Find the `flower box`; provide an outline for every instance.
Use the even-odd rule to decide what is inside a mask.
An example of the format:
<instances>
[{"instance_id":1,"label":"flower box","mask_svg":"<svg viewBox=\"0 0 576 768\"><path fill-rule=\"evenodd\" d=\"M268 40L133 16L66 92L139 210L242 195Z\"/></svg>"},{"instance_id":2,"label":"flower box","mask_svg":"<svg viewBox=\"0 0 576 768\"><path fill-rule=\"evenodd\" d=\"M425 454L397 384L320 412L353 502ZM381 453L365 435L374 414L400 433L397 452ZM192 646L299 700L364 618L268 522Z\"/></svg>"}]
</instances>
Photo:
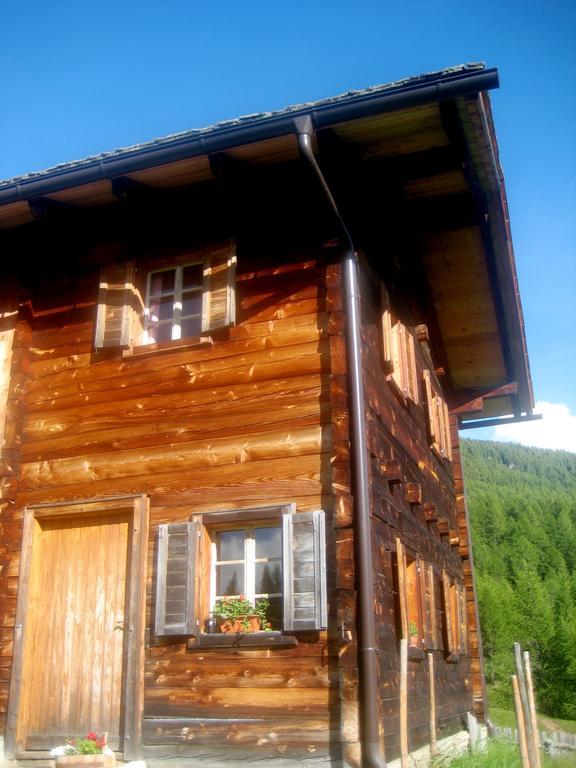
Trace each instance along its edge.
<instances>
[{"instance_id":1,"label":"flower box","mask_svg":"<svg viewBox=\"0 0 576 768\"><path fill-rule=\"evenodd\" d=\"M226 634L251 633L260 631L261 627L261 622L258 616L240 616L233 619L225 619L218 622L219 631Z\"/></svg>"},{"instance_id":2,"label":"flower box","mask_svg":"<svg viewBox=\"0 0 576 768\"><path fill-rule=\"evenodd\" d=\"M63 768L115 768L116 762L114 755L100 754L92 754L78 755L62 755L55 758L56 768L60 766Z\"/></svg>"}]
</instances>

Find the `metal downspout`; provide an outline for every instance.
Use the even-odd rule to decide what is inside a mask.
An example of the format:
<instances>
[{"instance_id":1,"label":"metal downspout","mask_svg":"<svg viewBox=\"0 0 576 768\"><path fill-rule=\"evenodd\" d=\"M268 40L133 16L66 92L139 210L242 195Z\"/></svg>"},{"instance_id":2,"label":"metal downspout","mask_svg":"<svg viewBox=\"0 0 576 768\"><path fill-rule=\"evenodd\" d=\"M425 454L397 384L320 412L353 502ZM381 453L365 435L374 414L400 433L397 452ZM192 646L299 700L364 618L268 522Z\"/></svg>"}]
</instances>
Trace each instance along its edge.
<instances>
[{"instance_id":1,"label":"metal downspout","mask_svg":"<svg viewBox=\"0 0 576 768\"><path fill-rule=\"evenodd\" d=\"M351 443L353 463L353 489L355 504L356 538L356 568L359 603L359 633L361 689L361 728L363 747L363 764L369 768L386 768L386 763L380 749L377 697L377 682L378 676L374 604L373 567L368 465L367 460L368 450L365 427L364 381L361 354L361 323L358 260L351 237L313 152L312 139L314 131L310 115L295 119L294 123L301 155L307 160L321 185L340 227L344 242L342 261L344 296L346 344L351 424Z\"/></svg>"}]
</instances>

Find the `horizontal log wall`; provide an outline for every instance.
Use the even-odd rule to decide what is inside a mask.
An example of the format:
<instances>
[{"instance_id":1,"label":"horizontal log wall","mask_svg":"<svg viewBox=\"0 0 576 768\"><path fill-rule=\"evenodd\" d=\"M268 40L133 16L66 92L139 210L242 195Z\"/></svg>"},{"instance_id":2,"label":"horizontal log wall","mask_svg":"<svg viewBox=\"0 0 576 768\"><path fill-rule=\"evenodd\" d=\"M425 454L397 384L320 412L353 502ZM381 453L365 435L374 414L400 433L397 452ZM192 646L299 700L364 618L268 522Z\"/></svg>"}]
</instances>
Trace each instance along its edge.
<instances>
[{"instance_id":1,"label":"horizontal log wall","mask_svg":"<svg viewBox=\"0 0 576 768\"><path fill-rule=\"evenodd\" d=\"M339 671L339 655L355 656L355 646L341 651L334 630L338 622L354 624L352 535L347 527L351 522L344 353L338 269L307 257L272 267L269 253L265 262L245 266L240 255L237 285L238 325L214 336L213 344L126 357L118 349L95 353L93 346L99 271L93 267L77 271L76 279L43 283L29 302L35 315L27 336L21 330L13 357L12 377L21 389L14 389L10 414L17 427L12 429L17 462L1 477L4 490L2 569L0 573L0 707L4 717L10 674L14 609L17 591L22 512L24 505L143 492L150 497L150 532L147 589L147 621L149 638L153 612L155 545L158 524L188 520L191 513L294 502L299 510L325 509L328 527L330 632L301 634L297 648L265 650L188 649L181 639L156 640L146 649L143 736L145 755L198 755L246 746L253 756L332 755L341 739L357 741L356 703L340 702L357 685ZM19 376L25 359L26 381Z\"/></svg>"},{"instance_id":2,"label":"horizontal log wall","mask_svg":"<svg viewBox=\"0 0 576 768\"><path fill-rule=\"evenodd\" d=\"M432 450L429 443L422 370L430 367L417 343L417 363L420 392L418 404L400 397L392 383L387 381L382 355L381 318L378 287L365 274L362 304L363 314L363 345L367 408L367 429L370 457L371 495L376 581L375 611L378 622L378 642L380 665L380 707L384 730L385 753L389 761L400 754L399 684L400 672L399 647L400 633L398 584L396 569L396 537L400 538L407 551L434 568L434 601L439 643L434 658L437 728L439 738L463 727L466 712L474 709L470 684L470 658L462 655L457 663L450 663L443 628L445 622L440 576L443 570L461 583L465 577L459 550L451 539L451 532L458 531L455 488L451 464ZM430 724L428 660L421 652L422 658L410 658L408 664L408 744L410 752L430 742Z\"/></svg>"}]
</instances>

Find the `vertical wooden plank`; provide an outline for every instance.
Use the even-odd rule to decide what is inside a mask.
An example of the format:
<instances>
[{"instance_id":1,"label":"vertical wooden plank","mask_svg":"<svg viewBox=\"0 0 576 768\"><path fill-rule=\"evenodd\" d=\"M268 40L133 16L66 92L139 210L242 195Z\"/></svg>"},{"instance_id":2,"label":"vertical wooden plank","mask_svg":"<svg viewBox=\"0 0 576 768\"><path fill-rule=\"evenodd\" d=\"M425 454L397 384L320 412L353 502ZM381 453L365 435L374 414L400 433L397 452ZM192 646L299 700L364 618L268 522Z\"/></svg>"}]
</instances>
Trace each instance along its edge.
<instances>
[{"instance_id":1,"label":"vertical wooden plank","mask_svg":"<svg viewBox=\"0 0 576 768\"><path fill-rule=\"evenodd\" d=\"M399 720L400 728L400 744L401 768L408 768L408 641L405 637L400 640L400 670L399 693L400 716Z\"/></svg>"},{"instance_id":2,"label":"vertical wooden plank","mask_svg":"<svg viewBox=\"0 0 576 768\"><path fill-rule=\"evenodd\" d=\"M528 753L525 723L522 704L520 696L519 685L517 675L512 675L512 683L514 696L515 706L520 753L522 768L530 768L530 763Z\"/></svg>"},{"instance_id":3,"label":"vertical wooden plank","mask_svg":"<svg viewBox=\"0 0 576 768\"><path fill-rule=\"evenodd\" d=\"M126 686L126 722L131 738L125 741L124 748L125 759L136 759L140 757L142 738L141 730L144 707L144 678L146 611L146 584L149 518L149 499L143 495L134 500L132 536L131 568L130 575L130 618L132 623L126 674L128 682Z\"/></svg>"},{"instance_id":4,"label":"vertical wooden plank","mask_svg":"<svg viewBox=\"0 0 576 768\"><path fill-rule=\"evenodd\" d=\"M530 655L528 651L523 653L526 676L526 683L532 734L532 749L534 760L534 768L541 768L540 746L535 703L532 677Z\"/></svg>"},{"instance_id":5,"label":"vertical wooden plank","mask_svg":"<svg viewBox=\"0 0 576 768\"><path fill-rule=\"evenodd\" d=\"M438 751L437 744L437 734L436 711L435 681L434 662L434 656L432 653L428 653L429 696L429 712L430 734L430 746L431 756L436 756Z\"/></svg>"},{"instance_id":6,"label":"vertical wooden plank","mask_svg":"<svg viewBox=\"0 0 576 768\"><path fill-rule=\"evenodd\" d=\"M517 683L522 711L526 742L528 746L528 757L530 765L534 768L534 759L529 748L533 741L530 712L526 687L526 683L522 661L522 657L520 644L516 642L513 645L514 650L516 673Z\"/></svg>"}]
</instances>

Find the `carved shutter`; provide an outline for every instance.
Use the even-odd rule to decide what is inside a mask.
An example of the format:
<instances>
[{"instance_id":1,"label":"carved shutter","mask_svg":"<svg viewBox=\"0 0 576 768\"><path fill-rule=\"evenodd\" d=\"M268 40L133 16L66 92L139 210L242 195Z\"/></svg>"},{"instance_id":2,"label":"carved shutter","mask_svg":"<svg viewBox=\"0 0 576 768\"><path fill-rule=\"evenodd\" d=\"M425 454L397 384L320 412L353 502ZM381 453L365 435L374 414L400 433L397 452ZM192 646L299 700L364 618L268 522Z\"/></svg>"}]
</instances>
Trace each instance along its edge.
<instances>
[{"instance_id":1,"label":"carved shutter","mask_svg":"<svg viewBox=\"0 0 576 768\"><path fill-rule=\"evenodd\" d=\"M204 269L202 332L208 331L234 324L236 319L235 292L236 266L236 256L235 243L231 241L209 247L205 260Z\"/></svg>"},{"instance_id":2,"label":"carved shutter","mask_svg":"<svg viewBox=\"0 0 576 768\"><path fill-rule=\"evenodd\" d=\"M323 510L314 512L292 513L283 516L283 590L284 614L283 629L288 630L319 630L327 627L326 565L325 518Z\"/></svg>"},{"instance_id":3,"label":"carved shutter","mask_svg":"<svg viewBox=\"0 0 576 768\"><path fill-rule=\"evenodd\" d=\"M134 284L135 266L133 261L119 264L113 264L103 267L101 274L95 340L95 348L116 347L125 347L130 346L133 316Z\"/></svg>"},{"instance_id":4,"label":"carved shutter","mask_svg":"<svg viewBox=\"0 0 576 768\"><path fill-rule=\"evenodd\" d=\"M171 635L193 635L198 633L198 623L195 607L195 572L196 554L199 523L195 522L159 525L156 594L155 631L156 636Z\"/></svg>"}]
</instances>

